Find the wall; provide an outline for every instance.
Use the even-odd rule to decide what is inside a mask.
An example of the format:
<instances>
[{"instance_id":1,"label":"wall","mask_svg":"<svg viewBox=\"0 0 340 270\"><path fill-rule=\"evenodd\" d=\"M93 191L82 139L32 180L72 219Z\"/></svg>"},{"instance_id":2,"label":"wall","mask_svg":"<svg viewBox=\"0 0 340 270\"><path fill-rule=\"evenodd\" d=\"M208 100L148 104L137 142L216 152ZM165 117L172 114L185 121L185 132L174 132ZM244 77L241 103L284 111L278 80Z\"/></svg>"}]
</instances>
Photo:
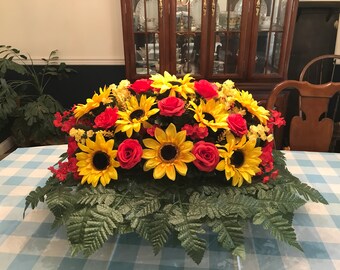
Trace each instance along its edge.
<instances>
[{"instance_id":1,"label":"wall","mask_svg":"<svg viewBox=\"0 0 340 270\"><path fill-rule=\"evenodd\" d=\"M59 50L59 57L68 64L77 65L87 64L88 65L120 65L124 64L124 53L123 48L121 15L120 0L9 0L0 0L1 11L0 22L0 44L13 45L24 52L28 52L34 60L38 60L43 57L47 57L50 51L57 49Z\"/></svg>"}]
</instances>

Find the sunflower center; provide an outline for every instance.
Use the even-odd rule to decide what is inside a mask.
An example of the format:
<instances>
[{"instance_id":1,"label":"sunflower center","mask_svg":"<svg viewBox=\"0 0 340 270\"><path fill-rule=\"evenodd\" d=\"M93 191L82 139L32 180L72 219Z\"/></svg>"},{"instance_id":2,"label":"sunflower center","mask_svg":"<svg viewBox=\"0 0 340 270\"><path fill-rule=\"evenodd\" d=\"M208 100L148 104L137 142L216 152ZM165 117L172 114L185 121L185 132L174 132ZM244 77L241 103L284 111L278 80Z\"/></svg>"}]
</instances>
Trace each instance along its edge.
<instances>
[{"instance_id":1,"label":"sunflower center","mask_svg":"<svg viewBox=\"0 0 340 270\"><path fill-rule=\"evenodd\" d=\"M237 168L241 167L243 165L244 161L244 155L242 151L238 150L234 152L231 158L231 164L232 164Z\"/></svg>"},{"instance_id":2,"label":"sunflower center","mask_svg":"<svg viewBox=\"0 0 340 270\"><path fill-rule=\"evenodd\" d=\"M163 160L163 161L167 162L171 162L172 161L177 157L178 151L177 147L174 145L170 144L166 144L165 146L164 144L160 150L160 155Z\"/></svg>"},{"instance_id":3,"label":"sunflower center","mask_svg":"<svg viewBox=\"0 0 340 270\"><path fill-rule=\"evenodd\" d=\"M145 115L144 111L141 109L140 109L133 111L130 115L130 120L136 119L137 120L138 120Z\"/></svg>"},{"instance_id":4,"label":"sunflower center","mask_svg":"<svg viewBox=\"0 0 340 270\"><path fill-rule=\"evenodd\" d=\"M110 163L110 159L108 155L105 152L99 151L94 154L92 162L95 169L99 170L103 170L107 168L108 167Z\"/></svg>"},{"instance_id":5,"label":"sunflower center","mask_svg":"<svg viewBox=\"0 0 340 270\"><path fill-rule=\"evenodd\" d=\"M209 121L215 121L215 118L209 113L205 112L204 114L204 118Z\"/></svg>"}]
</instances>

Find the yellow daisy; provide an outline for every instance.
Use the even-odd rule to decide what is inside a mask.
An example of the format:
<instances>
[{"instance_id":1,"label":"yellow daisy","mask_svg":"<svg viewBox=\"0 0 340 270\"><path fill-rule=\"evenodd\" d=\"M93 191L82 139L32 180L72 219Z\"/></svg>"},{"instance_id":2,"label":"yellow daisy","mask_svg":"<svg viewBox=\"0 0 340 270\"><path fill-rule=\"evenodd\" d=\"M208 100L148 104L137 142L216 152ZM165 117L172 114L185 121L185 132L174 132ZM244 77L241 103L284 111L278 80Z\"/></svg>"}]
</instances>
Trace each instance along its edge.
<instances>
[{"instance_id":1,"label":"yellow daisy","mask_svg":"<svg viewBox=\"0 0 340 270\"><path fill-rule=\"evenodd\" d=\"M267 110L261 106L259 106L257 101L253 99L252 94L246 91L242 90L241 92L239 91L235 92L235 100L239 102L242 106L246 108L248 112L252 114L257 117L262 124L266 124L267 119L268 121L269 111Z\"/></svg>"},{"instance_id":2,"label":"yellow daisy","mask_svg":"<svg viewBox=\"0 0 340 270\"><path fill-rule=\"evenodd\" d=\"M126 111L118 111L120 118L116 122L116 132L126 132L126 135L130 138L132 135L133 131L139 132L142 124L144 128L148 128L153 126L147 122L148 118L156 113L160 110L157 108L150 109L155 103L155 97L146 98L146 95L142 95L139 104L136 96L131 96L129 100L126 101Z\"/></svg>"},{"instance_id":3,"label":"yellow daisy","mask_svg":"<svg viewBox=\"0 0 340 270\"><path fill-rule=\"evenodd\" d=\"M111 90L111 86L107 88L105 85L104 89L100 88L99 90L100 94L95 93L92 98L89 98L85 101L88 103L84 104L78 104L75 109L74 111L74 115L76 119L78 119L92 110L100 106L100 103L106 104L112 102L112 98L110 96Z\"/></svg>"},{"instance_id":4,"label":"yellow daisy","mask_svg":"<svg viewBox=\"0 0 340 270\"><path fill-rule=\"evenodd\" d=\"M232 185L240 187L243 183L244 180L249 183L251 183L252 178L256 173L260 171L259 166L261 162L260 156L261 154L261 147L255 147L256 140L251 140L247 141L245 135L237 142L235 138L231 133L227 138L227 144L225 145L225 149L219 149L219 154L222 159L217 165L216 169L220 171L225 171L225 176L228 181L232 178Z\"/></svg>"},{"instance_id":5,"label":"yellow daisy","mask_svg":"<svg viewBox=\"0 0 340 270\"><path fill-rule=\"evenodd\" d=\"M150 79L154 82L150 85L155 88L160 89L159 92L161 94L166 93L164 92L169 91L169 96L176 96L176 92L180 94L184 99L187 99L189 93L190 94L195 94L194 87L193 79L194 79L190 74L186 74L183 78L184 79L178 79L175 75L171 75L167 72L165 71L163 76L160 74L152 75Z\"/></svg>"},{"instance_id":6,"label":"yellow daisy","mask_svg":"<svg viewBox=\"0 0 340 270\"><path fill-rule=\"evenodd\" d=\"M83 151L76 154L78 170L79 173L82 177L81 184L84 184L86 182L94 187L96 187L99 181L104 186L108 184L111 179L117 180L118 176L117 172L115 168L119 167L119 162L115 160L117 154L117 150L113 150L114 140L112 139L106 141L101 133L97 133L95 142L89 139L86 139L86 144L78 143L78 147Z\"/></svg>"},{"instance_id":7,"label":"yellow daisy","mask_svg":"<svg viewBox=\"0 0 340 270\"><path fill-rule=\"evenodd\" d=\"M176 177L176 170L180 175L185 176L187 172L187 167L186 163L189 163L195 160L195 156L191 153L193 146L193 141L185 141L186 137L186 131L181 131L177 133L175 125L171 123L164 132L161 128L155 128L155 136L156 140L149 138L143 140L144 145L150 149L144 149L142 157L147 160L144 165L144 172L153 169L153 175L154 179L160 179L166 175L169 179L174 181Z\"/></svg>"},{"instance_id":8,"label":"yellow daisy","mask_svg":"<svg viewBox=\"0 0 340 270\"><path fill-rule=\"evenodd\" d=\"M219 101L215 101L214 99L210 99L205 104L205 101L201 99L199 105L195 104L192 100L190 103L193 108L189 108L195 112L194 118L198 122L200 127L209 127L215 132L220 128L224 129L228 129L228 125L226 121L228 116L228 112L224 104Z\"/></svg>"}]
</instances>

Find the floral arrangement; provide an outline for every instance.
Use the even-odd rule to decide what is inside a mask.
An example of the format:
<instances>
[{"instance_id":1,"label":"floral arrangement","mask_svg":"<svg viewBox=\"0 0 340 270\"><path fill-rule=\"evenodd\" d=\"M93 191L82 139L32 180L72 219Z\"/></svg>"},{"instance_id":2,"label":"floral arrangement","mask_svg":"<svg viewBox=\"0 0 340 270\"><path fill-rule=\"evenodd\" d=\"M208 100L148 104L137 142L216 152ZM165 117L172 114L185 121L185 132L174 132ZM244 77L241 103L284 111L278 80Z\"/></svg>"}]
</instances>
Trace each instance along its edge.
<instances>
[{"instance_id":1,"label":"floral arrangement","mask_svg":"<svg viewBox=\"0 0 340 270\"><path fill-rule=\"evenodd\" d=\"M245 257L243 230L247 222L260 224L276 238L300 249L292 224L293 212L308 200L327 203L320 193L295 177L286 169L284 155L274 150L273 129L286 123L278 111L268 111L256 102L250 93L238 90L232 81L228 80L223 83L212 83L202 79L197 81L189 74L180 79L165 71L164 75L156 74L147 79L140 79L131 84L128 80L102 88L84 103L76 105L71 110L56 114L54 124L68 135L68 149L57 164L50 168L52 175L43 187L39 187L27 196L25 212L30 205L34 209L39 202L46 202L55 217L54 226L65 225L74 254L81 252L87 256L99 249L111 235L133 232L150 241L156 254L161 250L171 234L175 234L190 257L199 265L207 245L200 235L209 230L215 233L220 244L235 255Z\"/></svg>"}]
</instances>

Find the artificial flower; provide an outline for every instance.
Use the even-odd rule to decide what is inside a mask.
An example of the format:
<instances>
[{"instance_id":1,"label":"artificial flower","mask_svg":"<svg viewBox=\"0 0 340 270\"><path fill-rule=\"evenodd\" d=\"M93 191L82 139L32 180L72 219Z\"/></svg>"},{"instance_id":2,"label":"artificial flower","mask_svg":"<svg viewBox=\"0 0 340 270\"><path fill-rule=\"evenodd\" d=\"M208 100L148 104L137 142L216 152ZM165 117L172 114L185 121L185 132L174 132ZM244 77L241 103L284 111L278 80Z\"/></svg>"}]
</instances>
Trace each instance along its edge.
<instances>
[{"instance_id":1,"label":"artificial flower","mask_svg":"<svg viewBox=\"0 0 340 270\"><path fill-rule=\"evenodd\" d=\"M94 120L95 126L93 127L97 128L101 128L105 130L109 129L110 128L115 125L116 122L118 117L118 110L116 107L112 108L113 107L107 107L104 111L97 116L96 116Z\"/></svg>"},{"instance_id":2,"label":"artificial flower","mask_svg":"<svg viewBox=\"0 0 340 270\"><path fill-rule=\"evenodd\" d=\"M243 118L241 114L235 113L237 114L230 114L227 118L227 122L231 132L233 132L236 136L241 137L247 133L248 132L247 123L245 119Z\"/></svg>"},{"instance_id":3,"label":"artificial flower","mask_svg":"<svg viewBox=\"0 0 340 270\"><path fill-rule=\"evenodd\" d=\"M217 93L218 88L216 84L211 83L206 80L201 80L197 82L195 82L194 86L197 93L207 100L211 99L218 96L218 91Z\"/></svg>"},{"instance_id":4,"label":"artificial flower","mask_svg":"<svg viewBox=\"0 0 340 270\"><path fill-rule=\"evenodd\" d=\"M105 186L110 183L111 180L118 180L118 174L115 168L119 167L119 162L115 160L117 154L117 150L113 150L114 140L112 139L105 141L105 139L101 133L97 133L95 142L87 138L85 144L79 143L78 142L78 146L82 152L76 153L77 163L79 175L82 175L81 184L87 183L90 184L94 187L96 187L99 181L103 186Z\"/></svg>"},{"instance_id":5,"label":"artificial flower","mask_svg":"<svg viewBox=\"0 0 340 270\"><path fill-rule=\"evenodd\" d=\"M224 147L219 149L219 154L222 159L217 165L216 169L219 171L225 171L225 176L227 180L232 179L232 185L240 187L244 181L251 183L252 178L256 173L260 171L259 165L261 162L260 156L261 154L261 147L255 147L257 141L253 140L247 141L246 136L243 136L238 142L236 139L231 133L227 138L227 143Z\"/></svg>"},{"instance_id":6,"label":"artificial flower","mask_svg":"<svg viewBox=\"0 0 340 270\"><path fill-rule=\"evenodd\" d=\"M100 104L104 104L104 105L109 103L112 102L112 98L110 96L111 91L111 87L106 87L105 85L104 89L100 88L99 90L99 94L95 93L92 98L89 98L86 100L86 104L78 104L75 109L74 111L74 115L76 119L78 119L92 110L100 106Z\"/></svg>"},{"instance_id":7,"label":"artificial flower","mask_svg":"<svg viewBox=\"0 0 340 270\"><path fill-rule=\"evenodd\" d=\"M199 105L198 105L192 101L189 102L192 106L191 110L194 111L194 119L198 122L201 127L209 127L215 132L220 128L224 129L228 129L228 125L226 121L228 116L228 112L222 103L213 99L211 99L206 102L202 98Z\"/></svg>"},{"instance_id":8,"label":"artificial flower","mask_svg":"<svg viewBox=\"0 0 340 270\"><path fill-rule=\"evenodd\" d=\"M130 169L132 168L141 161L141 159L143 151L142 147L139 143L138 140L132 139L125 139L118 147L117 158L120 164L120 167L124 169Z\"/></svg>"},{"instance_id":9,"label":"artificial flower","mask_svg":"<svg viewBox=\"0 0 340 270\"><path fill-rule=\"evenodd\" d=\"M152 80L148 79L140 79L138 80L137 80L132 84L128 87L131 89L136 93L143 93L151 89L152 89L151 85L153 82Z\"/></svg>"},{"instance_id":10,"label":"artificial flower","mask_svg":"<svg viewBox=\"0 0 340 270\"><path fill-rule=\"evenodd\" d=\"M181 131L177 133L175 125L171 123L164 132L161 128L155 128L155 139L149 138L143 140L144 145L148 148L143 150L143 157L146 161L143 168L146 171L153 169L153 179L161 179L166 175L171 180L176 180L176 170L180 175L185 176L187 172L187 167L186 163L189 163L195 160L195 156L191 153L193 146L193 142L184 140L186 139L186 131Z\"/></svg>"},{"instance_id":11,"label":"artificial flower","mask_svg":"<svg viewBox=\"0 0 340 270\"><path fill-rule=\"evenodd\" d=\"M196 158L193 162L193 163L200 171L207 172L212 172L216 167L219 161L219 153L217 148L213 143L202 141L198 141L194 146L192 152Z\"/></svg>"},{"instance_id":12,"label":"artificial flower","mask_svg":"<svg viewBox=\"0 0 340 270\"><path fill-rule=\"evenodd\" d=\"M127 106L126 111L119 111L118 113L120 117L116 122L116 132L125 132L129 139L132 135L133 131L139 132L141 127L148 128L153 126L147 122L148 118L156 113L160 110L157 108L152 108L155 104L155 97L146 97L146 95L141 95L140 103L135 96L131 96L127 102Z\"/></svg>"},{"instance_id":13,"label":"artificial flower","mask_svg":"<svg viewBox=\"0 0 340 270\"><path fill-rule=\"evenodd\" d=\"M176 97L170 96L159 101L158 103L158 107L160 110L160 114L166 116L180 116L185 112L184 105L185 107L185 102L181 99Z\"/></svg>"}]
</instances>

